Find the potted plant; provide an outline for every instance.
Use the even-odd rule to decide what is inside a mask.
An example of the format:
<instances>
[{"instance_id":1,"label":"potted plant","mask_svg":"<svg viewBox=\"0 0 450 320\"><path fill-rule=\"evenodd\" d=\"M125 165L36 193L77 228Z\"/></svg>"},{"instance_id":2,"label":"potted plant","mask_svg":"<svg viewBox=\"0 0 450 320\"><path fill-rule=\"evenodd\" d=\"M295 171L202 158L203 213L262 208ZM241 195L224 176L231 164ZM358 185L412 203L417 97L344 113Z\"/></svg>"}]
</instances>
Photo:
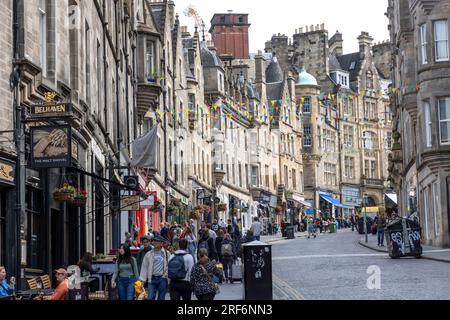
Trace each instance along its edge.
<instances>
[{"instance_id":1,"label":"potted plant","mask_svg":"<svg viewBox=\"0 0 450 320\"><path fill-rule=\"evenodd\" d=\"M70 202L74 200L76 192L76 189L68 183L64 183L63 187L55 190L53 194L54 200L58 202Z\"/></svg>"},{"instance_id":2,"label":"potted plant","mask_svg":"<svg viewBox=\"0 0 450 320\"><path fill-rule=\"evenodd\" d=\"M74 194L74 198L71 202L71 204L77 207L82 207L86 205L88 194L87 192L79 188L77 188Z\"/></svg>"},{"instance_id":3,"label":"potted plant","mask_svg":"<svg viewBox=\"0 0 450 320\"><path fill-rule=\"evenodd\" d=\"M162 204L160 200L157 200L152 209L153 212L159 212Z\"/></svg>"}]
</instances>

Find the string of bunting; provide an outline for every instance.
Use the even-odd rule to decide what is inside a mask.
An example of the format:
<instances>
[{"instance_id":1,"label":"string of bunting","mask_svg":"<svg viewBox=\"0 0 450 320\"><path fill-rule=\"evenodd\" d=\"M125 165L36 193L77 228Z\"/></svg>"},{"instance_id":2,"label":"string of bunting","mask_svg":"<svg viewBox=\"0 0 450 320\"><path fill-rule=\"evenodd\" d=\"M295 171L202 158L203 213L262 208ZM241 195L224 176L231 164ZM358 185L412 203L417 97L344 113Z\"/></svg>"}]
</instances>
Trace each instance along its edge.
<instances>
[{"instance_id":1,"label":"string of bunting","mask_svg":"<svg viewBox=\"0 0 450 320\"><path fill-rule=\"evenodd\" d=\"M270 100L269 103L271 107L269 111L265 105L262 105L262 113L261 110L261 104L251 101L248 103L242 103L236 104L241 111L235 114L238 119L243 119L252 121L256 117L248 110L253 110L258 111L259 115L256 120L258 120L267 122L268 120L273 121L274 117L273 114L279 113L283 111L288 114L293 102L295 104L297 115L302 111L306 104L305 101L305 97L298 98L300 99L292 98L294 99L286 98L287 104L283 104L283 100ZM401 91L402 94L411 93L415 93L420 91L420 85L408 85L400 88L391 87L387 90L363 90L358 93L338 94L328 94L322 93L316 97L320 107L324 108L337 106L337 99L351 99L352 97L365 96L378 93L381 95L391 95ZM223 113L223 106L216 104L208 107L216 112L220 110L220 118L233 118L232 113ZM155 112L162 118L165 114L182 117L182 113L178 110L169 112L159 111ZM217 115L206 113L202 116L217 119ZM188 117L191 112L196 112L194 110L187 108L185 112ZM335 119L345 121L349 121L347 117ZM374 119L369 118L367 122L379 122ZM289 116L287 115L281 117L282 119L289 120ZM301 120L305 119L301 115Z\"/></svg>"}]
</instances>

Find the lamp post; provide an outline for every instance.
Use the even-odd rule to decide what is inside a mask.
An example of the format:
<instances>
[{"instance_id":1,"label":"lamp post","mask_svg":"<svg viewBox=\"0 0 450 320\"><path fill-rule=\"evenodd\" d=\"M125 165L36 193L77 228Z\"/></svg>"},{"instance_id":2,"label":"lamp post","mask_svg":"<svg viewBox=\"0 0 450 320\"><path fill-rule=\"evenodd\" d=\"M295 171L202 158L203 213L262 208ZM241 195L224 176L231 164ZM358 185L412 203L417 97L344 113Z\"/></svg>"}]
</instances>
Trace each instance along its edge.
<instances>
[{"instance_id":1,"label":"lamp post","mask_svg":"<svg viewBox=\"0 0 450 320\"><path fill-rule=\"evenodd\" d=\"M367 221L367 207L366 209L367 201L367 196L365 193L363 199L364 217L364 227L365 239L365 243L368 243L368 238Z\"/></svg>"}]
</instances>

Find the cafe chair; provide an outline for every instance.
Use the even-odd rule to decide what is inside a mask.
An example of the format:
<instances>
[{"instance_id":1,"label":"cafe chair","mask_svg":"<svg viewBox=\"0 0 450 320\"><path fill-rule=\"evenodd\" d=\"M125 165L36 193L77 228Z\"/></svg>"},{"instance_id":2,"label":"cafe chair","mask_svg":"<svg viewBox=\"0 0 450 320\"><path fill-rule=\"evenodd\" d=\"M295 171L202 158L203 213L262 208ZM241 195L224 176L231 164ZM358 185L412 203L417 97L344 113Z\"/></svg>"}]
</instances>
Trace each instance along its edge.
<instances>
[{"instance_id":1,"label":"cafe chair","mask_svg":"<svg viewBox=\"0 0 450 320\"><path fill-rule=\"evenodd\" d=\"M47 275L45 275L40 277L44 289L52 289L51 280L49 276Z\"/></svg>"},{"instance_id":2,"label":"cafe chair","mask_svg":"<svg viewBox=\"0 0 450 320\"><path fill-rule=\"evenodd\" d=\"M37 280L36 278L30 278L32 279L27 279L27 282L30 289L33 290L38 289L38 285Z\"/></svg>"}]
</instances>

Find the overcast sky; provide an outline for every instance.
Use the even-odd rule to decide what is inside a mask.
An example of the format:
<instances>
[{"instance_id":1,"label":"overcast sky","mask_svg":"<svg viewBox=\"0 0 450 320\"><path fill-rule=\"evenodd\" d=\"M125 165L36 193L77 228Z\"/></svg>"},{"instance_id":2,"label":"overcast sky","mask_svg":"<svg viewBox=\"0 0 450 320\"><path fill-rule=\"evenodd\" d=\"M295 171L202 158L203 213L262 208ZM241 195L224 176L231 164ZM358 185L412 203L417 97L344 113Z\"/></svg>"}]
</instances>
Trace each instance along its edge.
<instances>
[{"instance_id":1,"label":"overcast sky","mask_svg":"<svg viewBox=\"0 0 450 320\"><path fill-rule=\"evenodd\" d=\"M377 42L389 39L388 27L388 19L384 14L387 10L388 0L315 0L311 1L299 0L279 0L273 1L257 0L175 0L176 10L179 14L182 25L188 25L192 34L194 29L194 19L186 17L183 12L189 5L195 6L209 29L211 19L214 13L226 13L229 9L236 13L249 13L250 31L250 53L256 53L258 49L263 50L266 41L270 39L273 34L285 34L291 38L295 30L302 27L324 23L330 38L338 29L344 36L344 53L351 53L359 50L357 38L361 31L368 31Z\"/></svg>"}]
</instances>

